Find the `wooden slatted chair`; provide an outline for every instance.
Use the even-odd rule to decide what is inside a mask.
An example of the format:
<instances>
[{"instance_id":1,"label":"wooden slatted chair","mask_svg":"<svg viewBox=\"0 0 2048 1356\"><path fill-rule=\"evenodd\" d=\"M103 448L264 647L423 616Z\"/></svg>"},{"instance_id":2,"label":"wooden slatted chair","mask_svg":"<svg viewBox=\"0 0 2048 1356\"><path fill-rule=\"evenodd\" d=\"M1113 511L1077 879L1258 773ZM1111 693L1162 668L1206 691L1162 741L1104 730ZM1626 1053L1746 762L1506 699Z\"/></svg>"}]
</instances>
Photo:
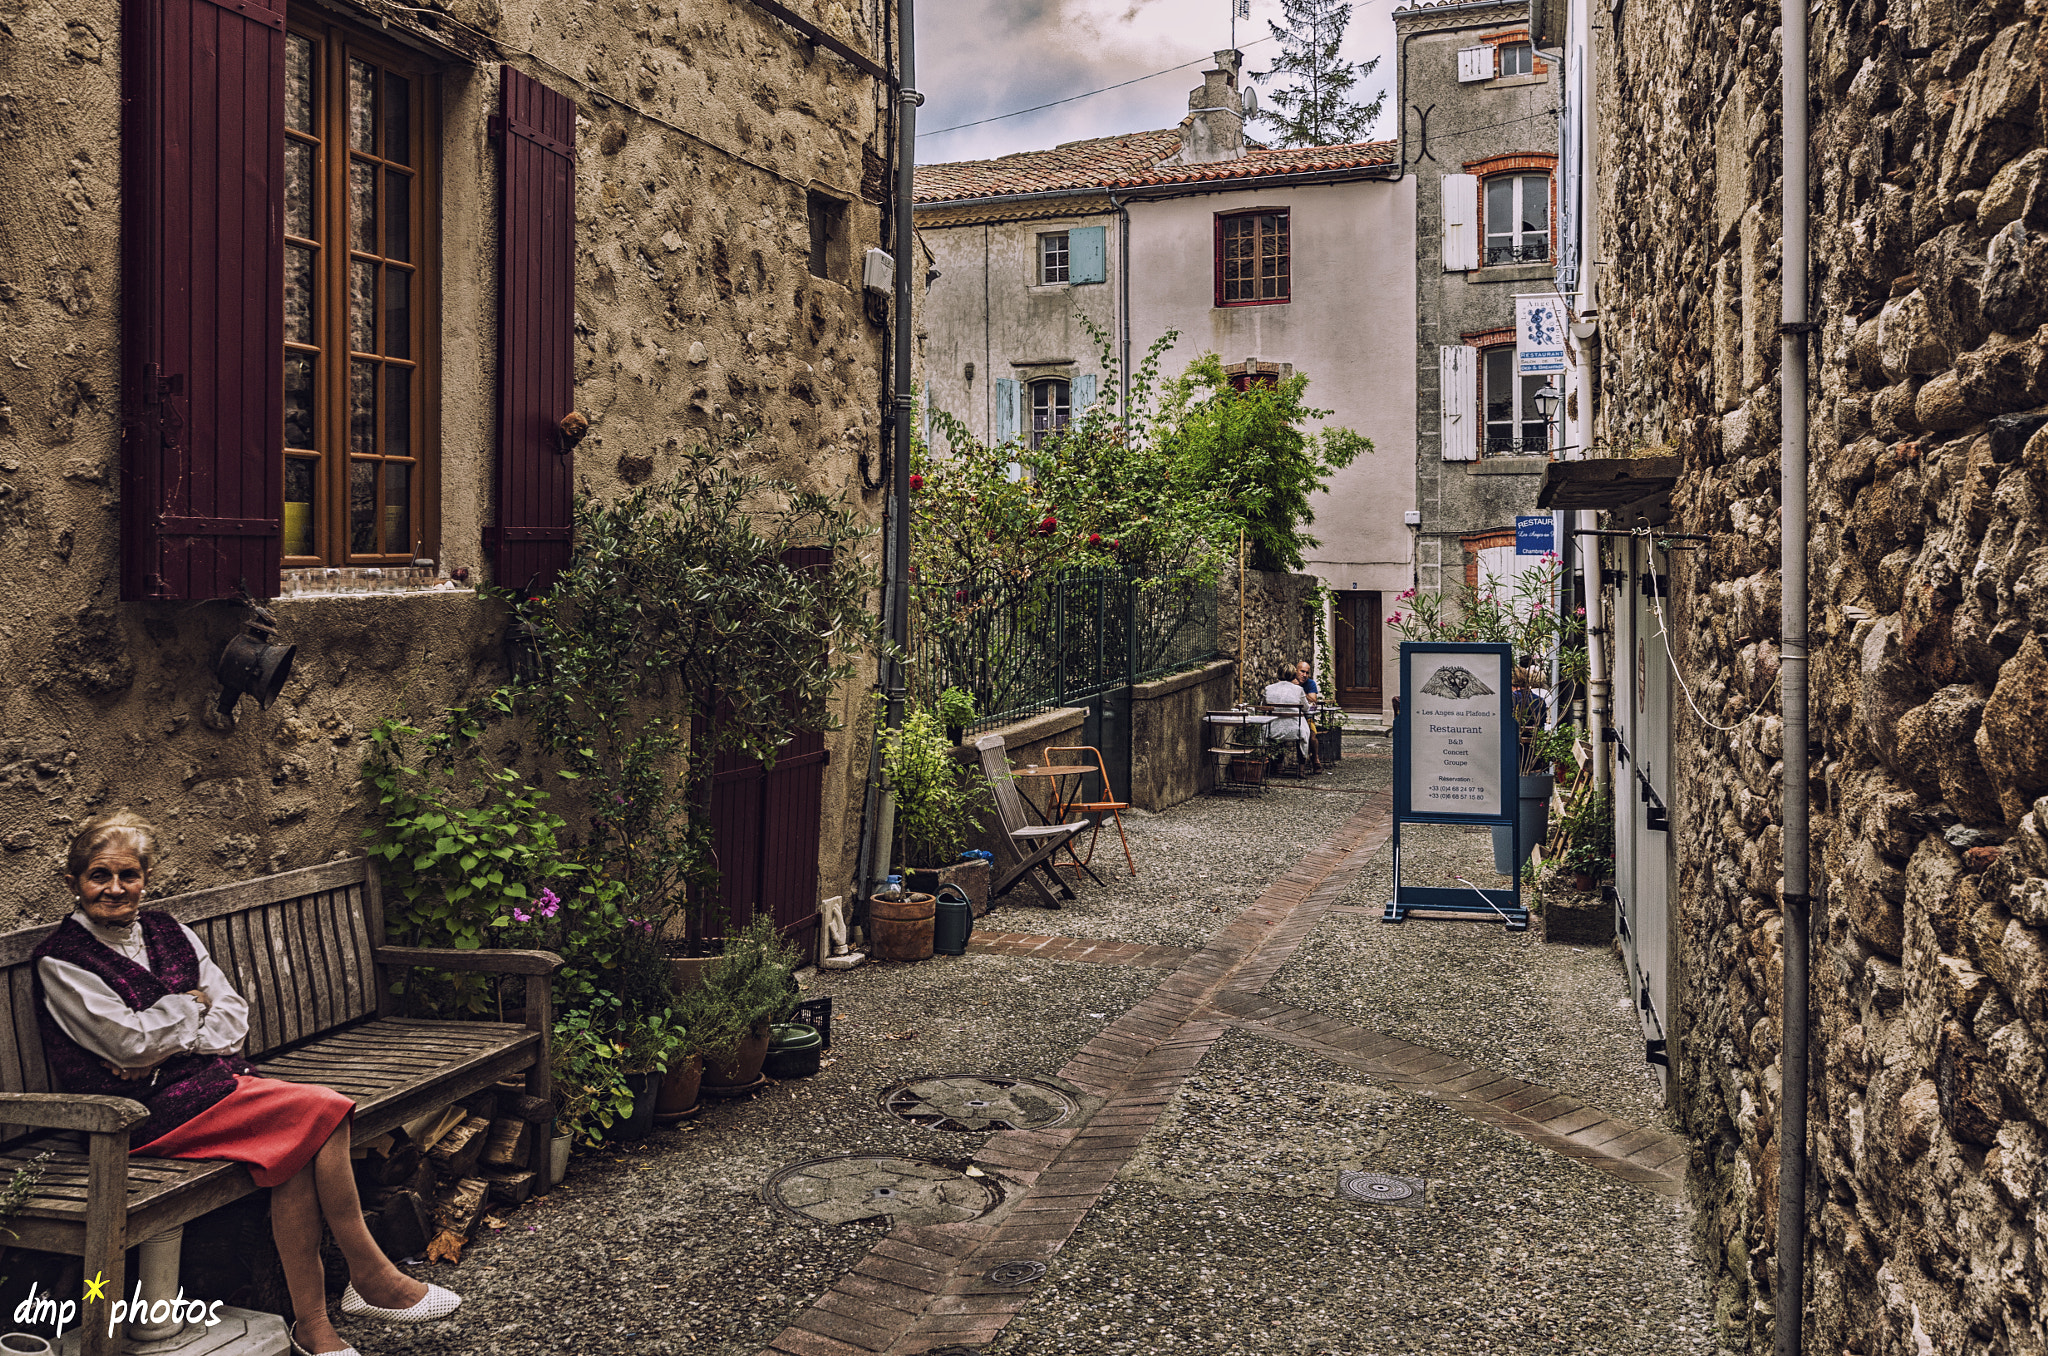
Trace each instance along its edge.
<instances>
[{"instance_id":1,"label":"wooden slatted chair","mask_svg":"<svg viewBox=\"0 0 2048 1356\"><path fill-rule=\"evenodd\" d=\"M1027 883L1046 907L1056 909L1062 906L1045 882L1050 881L1067 900L1075 897L1069 884L1059 876L1050 859L1054 853L1086 828L1086 823L1042 825L1030 824L1020 795L1012 777L1003 736L991 734L976 740L976 748L998 812L1008 864L991 885L990 896L992 900L1019 882Z\"/></svg>"},{"instance_id":2,"label":"wooden slatted chair","mask_svg":"<svg viewBox=\"0 0 2048 1356\"><path fill-rule=\"evenodd\" d=\"M1104 816L1113 817L1132 877L1137 876L1134 860L1121 824L1120 811L1131 806L1127 803L1113 799L1105 766L1100 750L1092 746L1054 746L1047 749L1048 763L1058 763L1053 754L1072 753L1085 756L1074 760L1075 765L1086 766L1092 758L1101 794L1098 798L1090 800L1068 800L1061 803L1066 812L1094 816L1084 822L1092 827L1086 855L1075 858L1084 867L1091 861ZM1071 855L1073 851L1071 842L1067 848Z\"/></svg>"},{"instance_id":3,"label":"wooden slatted chair","mask_svg":"<svg viewBox=\"0 0 2048 1356\"><path fill-rule=\"evenodd\" d=\"M463 951L382 946L383 912L373 862L359 857L150 902L191 927L251 1007L245 1054L264 1076L326 1085L353 1098L353 1137L358 1144L523 1072L528 1107L540 1115L552 1093L547 1037L552 1025L550 977L562 959L543 951ZM0 1175L47 1150L53 1151L34 1192L10 1223L9 1245L81 1256L86 1276L105 1275L107 1296L123 1297L125 1252L258 1189L244 1166L232 1162L129 1157L129 1130L148 1115L142 1104L124 1097L71 1095L57 1089L46 1065L35 1007L32 951L54 928L49 924L0 935ZM414 966L523 975L526 1011L524 1023L426 1020L396 1016L391 986L395 973ZM106 1309L82 1306L82 1356L106 1356L126 1348L119 1336L109 1336ZM541 1192L548 1184L548 1137L537 1132L528 1165Z\"/></svg>"}]
</instances>

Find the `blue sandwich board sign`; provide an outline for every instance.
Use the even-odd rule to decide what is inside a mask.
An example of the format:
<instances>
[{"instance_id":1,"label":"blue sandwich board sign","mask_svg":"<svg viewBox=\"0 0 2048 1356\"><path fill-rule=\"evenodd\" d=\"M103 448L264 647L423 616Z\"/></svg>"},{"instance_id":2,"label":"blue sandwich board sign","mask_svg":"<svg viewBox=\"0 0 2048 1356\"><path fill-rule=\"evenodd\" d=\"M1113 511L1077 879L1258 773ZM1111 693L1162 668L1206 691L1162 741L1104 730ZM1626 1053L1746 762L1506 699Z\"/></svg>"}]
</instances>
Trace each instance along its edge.
<instances>
[{"instance_id":1,"label":"blue sandwich board sign","mask_svg":"<svg viewBox=\"0 0 2048 1356\"><path fill-rule=\"evenodd\" d=\"M1518 871L1510 889L1488 889L1475 884L1412 886L1401 881L1400 837L1404 822L1506 828L1517 865L1522 859L1518 814L1520 733L1513 706L1513 650L1505 644L1408 641L1400 645L1401 714L1396 724L1393 829L1394 896L1386 905L1382 921L1398 922L1412 912L1498 915L1513 930L1526 930L1529 915L1521 900Z\"/></svg>"},{"instance_id":2,"label":"blue sandwich board sign","mask_svg":"<svg viewBox=\"0 0 2048 1356\"><path fill-rule=\"evenodd\" d=\"M1538 515L1517 515L1516 520L1516 552L1517 556L1542 555L1555 550L1554 519L1548 514Z\"/></svg>"}]
</instances>

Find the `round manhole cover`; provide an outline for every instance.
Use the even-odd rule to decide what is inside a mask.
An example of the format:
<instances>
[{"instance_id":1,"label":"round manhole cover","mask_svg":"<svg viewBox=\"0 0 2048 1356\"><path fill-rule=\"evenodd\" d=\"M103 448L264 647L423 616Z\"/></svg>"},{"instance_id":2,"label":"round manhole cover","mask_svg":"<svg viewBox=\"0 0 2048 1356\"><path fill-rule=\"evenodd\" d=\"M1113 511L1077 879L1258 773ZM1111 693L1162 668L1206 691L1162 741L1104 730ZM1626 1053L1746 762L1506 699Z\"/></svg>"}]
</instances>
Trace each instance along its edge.
<instances>
[{"instance_id":1,"label":"round manhole cover","mask_svg":"<svg viewBox=\"0 0 2048 1356\"><path fill-rule=\"evenodd\" d=\"M1013 1129L1024 1130L1050 1127L1065 1122L1079 1110L1073 1098L1055 1086L1032 1079L960 1074L933 1076L895 1084L880 1095L881 1108L921 1126L942 1130L968 1132Z\"/></svg>"},{"instance_id":2,"label":"round manhole cover","mask_svg":"<svg viewBox=\"0 0 2048 1356\"><path fill-rule=\"evenodd\" d=\"M1341 1196L1356 1200L1389 1205L1416 1206L1422 1204L1425 1183L1419 1180L1368 1172L1342 1171L1339 1175L1338 1189Z\"/></svg>"},{"instance_id":3,"label":"round manhole cover","mask_svg":"<svg viewBox=\"0 0 2048 1356\"><path fill-rule=\"evenodd\" d=\"M1042 1279L1047 1273L1047 1264L1039 1261L1025 1260L1016 1260L1000 1264L985 1273L985 1279L992 1283L1000 1285L1026 1285Z\"/></svg>"},{"instance_id":4,"label":"round manhole cover","mask_svg":"<svg viewBox=\"0 0 2048 1356\"><path fill-rule=\"evenodd\" d=\"M928 1160L875 1155L847 1155L809 1160L780 1168L763 1183L763 1199L785 1212L806 1221L839 1224L885 1216L900 1224L963 1223L984 1216L1002 1200L1001 1190L991 1178L969 1174L959 1166Z\"/></svg>"}]
</instances>

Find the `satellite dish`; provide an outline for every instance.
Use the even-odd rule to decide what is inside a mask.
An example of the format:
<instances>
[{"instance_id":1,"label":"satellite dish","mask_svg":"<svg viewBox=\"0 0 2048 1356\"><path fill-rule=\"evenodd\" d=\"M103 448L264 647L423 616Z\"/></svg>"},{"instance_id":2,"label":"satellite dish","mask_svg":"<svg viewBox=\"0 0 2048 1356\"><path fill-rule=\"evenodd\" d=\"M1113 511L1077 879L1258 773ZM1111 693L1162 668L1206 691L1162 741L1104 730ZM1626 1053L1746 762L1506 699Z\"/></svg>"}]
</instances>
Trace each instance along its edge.
<instances>
[{"instance_id":1,"label":"satellite dish","mask_svg":"<svg viewBox=\"0 0 2048 1356\"><path fill-rule=\"evenodd\" d=\"M1248 119L1256 116L1258 104L1255 90L1247 85L1242 91L1242 99L1241 103L1243 116Z\"/></svg>"}]
</instances>

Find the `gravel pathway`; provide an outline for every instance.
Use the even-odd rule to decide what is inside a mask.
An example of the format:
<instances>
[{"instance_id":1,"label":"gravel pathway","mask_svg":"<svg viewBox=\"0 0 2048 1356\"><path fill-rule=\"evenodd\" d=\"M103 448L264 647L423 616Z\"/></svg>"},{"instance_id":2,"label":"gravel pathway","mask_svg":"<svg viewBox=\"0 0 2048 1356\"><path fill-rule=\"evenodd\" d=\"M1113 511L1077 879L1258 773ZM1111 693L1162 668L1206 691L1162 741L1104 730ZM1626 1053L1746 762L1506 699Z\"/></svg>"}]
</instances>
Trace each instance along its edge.
<instances>
[{"instance_id":1,"label":"gravel pathway","mask_svg":"<svg viewBox=\"0 0 2048 1356\"><path fill-rule=\"evenodd\" d=\"M1080 876L1075 899L1052 911L1032 903L1026 890L1013 890L979 924L995 931L1039 933L1199 948L1278 876L1358 809L1362 797L1384 793L1391 779L1390 740L1355 735L1346 739L1347 756L1319 775L1301 779L1279 778L1262 794L1202 795L1160 813L1124 811L1124 827L1139 874L1133 879L1112 836L1099 841L1091 865L1106 884L1100 887Z\"/></svg>"},{"instance_id":2,"label":"gravel pathway","mask_svg":"<svg viewBox=\"0 0 2048 1356\"><path fill-rule=\"evenodd\" d=\"M1235 1031L1223 1037L1177 1096L1146 1145L1053 1265L1030 1306L988 1350L1022 1356L1146 1356L1166 1352L1290 1356L1569 1352L1577 1356L1699 1356L1715 1351L1700 1274L1690 1261L1684 1212L1663 1200L1429 1103L1376 1088L1356 1071ZM1426 1204L1418 1210L1349 1203L1335 1196L1339 1168L1426 1179Z\"/></svg>"}]
</instances>

